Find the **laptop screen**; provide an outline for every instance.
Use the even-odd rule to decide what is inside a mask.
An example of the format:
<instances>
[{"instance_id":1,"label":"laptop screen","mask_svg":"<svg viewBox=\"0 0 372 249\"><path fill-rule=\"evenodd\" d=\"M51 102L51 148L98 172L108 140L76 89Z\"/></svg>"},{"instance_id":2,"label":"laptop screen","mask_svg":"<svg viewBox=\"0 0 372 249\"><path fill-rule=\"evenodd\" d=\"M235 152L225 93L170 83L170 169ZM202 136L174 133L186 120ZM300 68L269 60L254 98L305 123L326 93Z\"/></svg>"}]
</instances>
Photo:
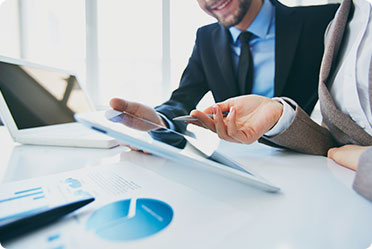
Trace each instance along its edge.
<instances>
[{"instance_id":1,"label":"laptop screen","mask_svg":"<svg viewBox=\"0 0 372 249\"><path fill-rule=\"evenodd\" d=\"M91 110L88 99L84 92L80 87L75 76L61 71L45 69L28 66L12 64L0 61L0 90L16 124L19 129L33 128L38 127L66 123L75 122L73 115L79 112L85 112Z\"/></svg>"}]
</instances>

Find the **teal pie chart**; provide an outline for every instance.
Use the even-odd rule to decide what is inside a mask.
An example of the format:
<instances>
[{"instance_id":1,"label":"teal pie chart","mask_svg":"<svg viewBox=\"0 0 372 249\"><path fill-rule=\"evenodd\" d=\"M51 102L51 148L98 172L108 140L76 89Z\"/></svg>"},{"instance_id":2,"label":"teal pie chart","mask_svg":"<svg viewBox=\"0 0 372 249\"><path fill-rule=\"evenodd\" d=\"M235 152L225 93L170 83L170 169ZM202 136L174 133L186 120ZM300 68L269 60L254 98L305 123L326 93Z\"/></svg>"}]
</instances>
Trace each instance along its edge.
<instances>
[{"instance_id":1,"label":"teal pie chart","mask_svg":"<svg viewBox=\"0 0 372 249\"><path fill-rule=\"evenodd\" d=\"M159 232L165 228L171 223L173 216L173 209L166 203L155 199L141 198L136 199L127 199L114 202L106 205L93 212L86 224L87 230L92 231L98 236L103 239L111 241L129 241L146 238Z\"/></svg>"}]
</instances>

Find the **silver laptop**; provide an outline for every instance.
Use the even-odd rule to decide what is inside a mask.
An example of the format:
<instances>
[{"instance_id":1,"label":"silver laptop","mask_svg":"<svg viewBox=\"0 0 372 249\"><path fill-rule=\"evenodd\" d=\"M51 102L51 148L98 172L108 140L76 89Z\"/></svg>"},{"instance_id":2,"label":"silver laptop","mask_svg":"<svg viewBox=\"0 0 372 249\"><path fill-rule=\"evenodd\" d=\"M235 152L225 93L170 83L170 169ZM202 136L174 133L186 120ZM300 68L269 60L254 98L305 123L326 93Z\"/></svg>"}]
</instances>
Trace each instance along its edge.
<instances>
[{"instance_id":1,"label":"silver laptop","mask_svg":"<svg viewBox=\"0 0 372 249\"><path fill-rule=\"evenodd\" d=\"M80 112L93 111L93 106L90 102L88 97L79 84L76 76L72 73L61 70L34 64L23 61L0 56L0 113L2 121L8 129L14 141L21 143L28 144L49 145L83 147L98 148L110 148L119 144L115 140L109 137L90 130L75 121L74 114Z\"/></svg>"}]
</instances>

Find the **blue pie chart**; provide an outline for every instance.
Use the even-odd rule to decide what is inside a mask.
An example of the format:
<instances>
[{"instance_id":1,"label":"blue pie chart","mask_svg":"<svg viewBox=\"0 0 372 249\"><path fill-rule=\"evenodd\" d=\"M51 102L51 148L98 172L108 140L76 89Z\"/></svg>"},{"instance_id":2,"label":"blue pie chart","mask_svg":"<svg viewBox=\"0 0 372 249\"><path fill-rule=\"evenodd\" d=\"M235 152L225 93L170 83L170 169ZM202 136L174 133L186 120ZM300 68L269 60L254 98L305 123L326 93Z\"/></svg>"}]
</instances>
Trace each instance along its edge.
<instances>
[{"instance_id":1,"label":"blue pie chart","mask_svg":"<svg viewBox=\"0 0 372 249\"><path fill-rule=\"evenodd\" d=\"M173 219L173 209L166 203L156 199L140 198L138 199L127 199L118 201L105 205L94 212L88 219L86 226L87 230L93 231L95 234L103 239L111 241L130 241L145 238L157 233L167 227Z\"/></svg>"}]
</instances>

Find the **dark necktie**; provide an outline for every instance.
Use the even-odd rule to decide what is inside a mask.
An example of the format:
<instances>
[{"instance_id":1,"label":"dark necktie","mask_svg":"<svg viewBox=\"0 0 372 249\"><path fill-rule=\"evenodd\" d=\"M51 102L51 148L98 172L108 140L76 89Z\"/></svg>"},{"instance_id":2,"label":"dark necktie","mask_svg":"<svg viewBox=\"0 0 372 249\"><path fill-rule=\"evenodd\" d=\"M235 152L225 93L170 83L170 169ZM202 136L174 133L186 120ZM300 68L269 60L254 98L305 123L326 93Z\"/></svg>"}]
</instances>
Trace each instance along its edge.
<instances>
[{"instance_id":1,"label":"dark necktie","mask_svg":"<svg viewBox=\"0 0 372 249\"><path fill-rule=\"evenodd\" d=\"M241 43L241 52L239 60L238 71L238 82L240 93L243 94L251 93L253 84L253 62L252 55L250 49L249 42L251 39L253 35L252 33L245 31L246 32L242 32L239 36L239 39Z\"/></svg>"}]
</instances>

